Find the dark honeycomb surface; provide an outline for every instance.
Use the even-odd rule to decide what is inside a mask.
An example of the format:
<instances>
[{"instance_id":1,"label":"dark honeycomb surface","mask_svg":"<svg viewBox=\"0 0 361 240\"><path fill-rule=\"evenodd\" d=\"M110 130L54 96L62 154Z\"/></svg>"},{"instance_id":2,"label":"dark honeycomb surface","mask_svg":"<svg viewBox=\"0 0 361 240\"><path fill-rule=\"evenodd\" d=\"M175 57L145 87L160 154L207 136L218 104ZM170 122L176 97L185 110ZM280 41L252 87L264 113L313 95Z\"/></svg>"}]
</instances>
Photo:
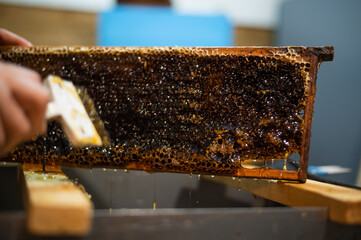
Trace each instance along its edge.
<instances>
[{"instance_id":1,"label":"dark honeycomb surface","mask_svg":"<svg viewBox=\"0 0 361 240\"><path fill-rule=\"evenodd\" d=\"M66 51L58 53L44 52L26 52L19 54L2 54L0 59L13 62L36 70L44 77L51 74L73 81L75 85L86 88L111 139L113 145L107 148L91 147L76 149L69 144L59 125L54 122L49 123L47 136L21 145L9 156L12 160L26 162L42 162L44 158L48 164L61 164L84 167L107 167L140 169L154 171L167 171L235 175L241 167L241 161L254 159L261 160L284 159L293 153L299 153L305 126L305 107L307 83L306 75L309 70L309 63L290 61L280 58L261 56L250 56L229 54L225 55L218 54L208 55L195 51L170 48L145 51L130 49L126 51L99 52L85 51Z\"/></svg>"}]
</instances>

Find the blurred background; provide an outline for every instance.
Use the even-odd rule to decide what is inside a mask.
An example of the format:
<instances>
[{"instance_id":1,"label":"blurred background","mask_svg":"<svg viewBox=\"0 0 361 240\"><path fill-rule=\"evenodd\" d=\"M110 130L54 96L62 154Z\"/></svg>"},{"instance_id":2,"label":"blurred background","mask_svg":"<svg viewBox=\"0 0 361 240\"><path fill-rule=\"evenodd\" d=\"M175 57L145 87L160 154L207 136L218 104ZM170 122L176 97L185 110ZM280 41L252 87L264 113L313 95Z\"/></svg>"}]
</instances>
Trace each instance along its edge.
<instances>
[{"instance_id":1,"label":"blurred background","mask_svg":"<svg viewBox=\"0 0 361 240\"><path fill-rule=\"evenodd\" d=\"M316 100L311 143L309 164L313 166L312 173L326 179L348 184L361 186L360 161L361 149L361 62L358 58L361 54L361 1L356 0L180 0L53 0L0 0L0 27L15 32L31 41L35 45L88 45L111 46L285 46L289 45L306 46L325 46L330 45L335 47L335 57L333 62L326 62L321 65L318 76ZM186 207L196 204L209 206L216 203L207 201L207 194L201 189L211 189L207 193L220 198L212 201L222 201L230 206L242 206L240 195L251 205L257 205L258 201L234 189L230 190L223 186L214 186L210 187L196 176L163 173L151 174L136 172L125 173L124 171L82 170L66 169L67 173L84 184L88 192L93 193L104 191L111 193L102 199L93 198L99 209L113 204L113 207L150 207L155 197L162 203L162 197L167 200L162 206L167 207L177 206ZM133 197L126 202L122 202L122 193ZM203 191L203 195L197 200L193 195ZM127 187L131 182L137 187L132 190ZM338 166L335 168L318 168L327 165ZM180 192L172 195L171 191Z\"/></svg>"}]
</instances>

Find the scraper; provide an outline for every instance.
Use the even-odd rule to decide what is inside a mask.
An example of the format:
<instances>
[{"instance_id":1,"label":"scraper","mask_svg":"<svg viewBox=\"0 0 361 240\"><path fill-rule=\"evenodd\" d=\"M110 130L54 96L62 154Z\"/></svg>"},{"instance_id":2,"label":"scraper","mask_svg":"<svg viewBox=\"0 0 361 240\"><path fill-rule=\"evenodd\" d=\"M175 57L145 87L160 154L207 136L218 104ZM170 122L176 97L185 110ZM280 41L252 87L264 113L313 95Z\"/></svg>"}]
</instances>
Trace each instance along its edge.
<instances>
[{"instance_id":1,"label":"scraper","mask_svg":"<svg viewBox=\"0 0 361 240\"><path fill-rule=\"evenodd\" d=\"M101 146L109 146L110 144L109 138L102 122L90 98L87 94L85 89L75 87L71 81L65 80L58 76L50 75L44 80L44 84L49 88L51 96L51 100L48 104L46 112L46 119L50 120L55 119L61 124L63 130L71 144L76 147L83 147L88 145ZM88 102L87 107L88 109L84 106L84 100ZM96 126L92 123L97 122Z\"/></svg>"}]
</instances>

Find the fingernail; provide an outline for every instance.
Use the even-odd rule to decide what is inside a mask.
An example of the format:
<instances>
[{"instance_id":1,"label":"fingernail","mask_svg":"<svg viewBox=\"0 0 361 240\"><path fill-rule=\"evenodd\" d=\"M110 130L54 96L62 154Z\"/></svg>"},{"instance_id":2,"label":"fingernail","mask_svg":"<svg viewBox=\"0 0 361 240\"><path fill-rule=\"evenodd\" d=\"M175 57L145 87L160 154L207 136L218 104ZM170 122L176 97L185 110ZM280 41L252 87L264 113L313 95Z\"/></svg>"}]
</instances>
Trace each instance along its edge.
<instances>
[{"instance_id":1,"label":"fingernail","mask_svg":"<svg viewBox=\"0 0 361 240\"><path fill-rule=\"evenodd\" d=\"M28 47L29 47L33 46L31 42L23 38L22 37L23 45L23 46Z\"/></svg>"}]
</instances>

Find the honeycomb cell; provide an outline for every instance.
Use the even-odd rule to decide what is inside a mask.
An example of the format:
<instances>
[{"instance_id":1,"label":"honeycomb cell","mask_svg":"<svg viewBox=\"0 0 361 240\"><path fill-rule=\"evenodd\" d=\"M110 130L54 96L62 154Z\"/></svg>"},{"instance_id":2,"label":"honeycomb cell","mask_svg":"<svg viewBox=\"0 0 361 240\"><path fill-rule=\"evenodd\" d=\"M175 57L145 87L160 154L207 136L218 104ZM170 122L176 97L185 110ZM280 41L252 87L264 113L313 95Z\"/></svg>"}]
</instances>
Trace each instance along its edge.
<instances>
[{"instance_id":1,"label":"honeycomb cell","mask_svg":"<svg viewBox=\"0 0 361 240\"><path fill-rule=\"evenodd\" d=\"M83 167L106 167L139 169L155 171L167 171L231 175L238 176L242 161L254 159L261 160L284 159L293 153L301 153L302 142L305 135L306 104L309 93L311 63L306 61L299 55L281 50L275 54L266 56L247 54L218 54L214 51L188 48L83 48L35 48L6 51L0 53L0 59L13 62L37 70L43 78L51 74L73 81L75 85L82 87L91 98L86 100L86 105L94 106L100 117L94 121L104 125L110 136L108 147L99 147L73 148L68 142L59 125L54 122L49 123L47 136L19 146L10 157L15 161L40 162L45 158L47 164L59 164Z\"/></svg>"}]
</instances>

